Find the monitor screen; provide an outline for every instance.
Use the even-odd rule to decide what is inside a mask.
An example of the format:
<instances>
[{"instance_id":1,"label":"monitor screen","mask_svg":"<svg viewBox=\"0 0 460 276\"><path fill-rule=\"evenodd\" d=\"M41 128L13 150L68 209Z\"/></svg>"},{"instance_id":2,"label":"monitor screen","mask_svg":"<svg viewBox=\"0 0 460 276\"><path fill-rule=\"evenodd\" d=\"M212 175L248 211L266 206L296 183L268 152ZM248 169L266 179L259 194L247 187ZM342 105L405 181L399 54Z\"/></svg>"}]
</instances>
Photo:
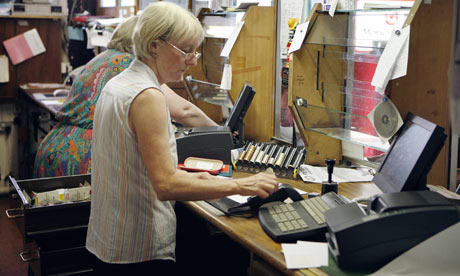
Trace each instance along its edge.
<instances>
[{"instance_id":1,"label":"monitor screen","mask_svg":"<svg viewBox=\"0 0 460 276\"><path fill-rule=\"evenodd\" d=\"M422 190L426 190L426 177L444 144L446 137L443 128L409 112L402 127L400 128L376 174L372 181L385 193L405 191Z\"/></svg>"},{"instance_id":2,"label":"monitor screen","mask_svg":"<svg viewBox=\"0 0 460 276\"><path fill-rule=\"evenodd\" d=\"M245 84L242 89L225 123L225 126L229 127L232 132L238 131L242 132L242 125L244 117L255 95L255 91L253 87L249 84ZM239 134L242 135L242 133Z\"/></svg>"}]
</instances>

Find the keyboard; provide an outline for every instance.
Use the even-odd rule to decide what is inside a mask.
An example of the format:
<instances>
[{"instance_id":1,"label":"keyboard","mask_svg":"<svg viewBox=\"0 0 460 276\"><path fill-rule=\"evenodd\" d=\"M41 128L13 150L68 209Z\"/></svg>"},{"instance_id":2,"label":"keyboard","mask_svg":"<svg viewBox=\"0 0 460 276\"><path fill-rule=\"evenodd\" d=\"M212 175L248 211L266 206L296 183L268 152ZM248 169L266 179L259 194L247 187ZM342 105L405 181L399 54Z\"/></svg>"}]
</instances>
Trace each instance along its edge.
<instances>
[{"instance_id":1,"label":"keyboard","mask_svg":"<svg viewBox=\"0 0 460 276\"><path fill-rule=\"evenodd\" d=\"M323 195L290 203L275 202L269 205L262 206L259 210L259 220L262 227L267 234L276 242L295 242L298 240L325 240L324 234L326 231L326 226L324 216L324 212L330 209L351 202L344 197L338 195L334 192L330 192Z\"/></svg>"}]
</instances>

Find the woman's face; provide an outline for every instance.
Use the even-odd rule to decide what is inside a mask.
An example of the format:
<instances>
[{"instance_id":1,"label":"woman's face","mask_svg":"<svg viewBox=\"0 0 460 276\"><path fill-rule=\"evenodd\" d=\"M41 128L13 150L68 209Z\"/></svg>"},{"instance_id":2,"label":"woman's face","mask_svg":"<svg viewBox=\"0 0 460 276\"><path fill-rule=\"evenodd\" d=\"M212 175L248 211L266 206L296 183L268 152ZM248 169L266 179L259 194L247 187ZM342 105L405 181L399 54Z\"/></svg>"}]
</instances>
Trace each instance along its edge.
<instances>
[{"instance_id":1,"label":"woman's face","mask_svg":"<svg viewBox=\"0 0 460 276\"><path fill-rule=\"evenodd\" d=\"M158 70L159 78L161 83L178 82L182 80L184 74L190 66L193 66L197 64L197 60L195 56L196 50L202 40L195 39L188 42L187 43L177 44L173 42L160 40L159 44L159 49L158 54L156 59L156 63Z\"/></svg>"}]
</instances>

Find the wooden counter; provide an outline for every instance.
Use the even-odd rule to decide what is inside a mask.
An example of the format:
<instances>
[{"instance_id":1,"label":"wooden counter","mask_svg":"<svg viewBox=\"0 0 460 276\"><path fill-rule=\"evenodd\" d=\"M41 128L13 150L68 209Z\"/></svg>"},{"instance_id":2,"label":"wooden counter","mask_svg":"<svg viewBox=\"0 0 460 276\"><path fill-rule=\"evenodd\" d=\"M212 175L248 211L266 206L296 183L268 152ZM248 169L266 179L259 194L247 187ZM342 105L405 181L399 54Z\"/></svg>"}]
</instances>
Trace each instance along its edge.
<instances>
[{"instance_id":1,"label":"wooden counter","mask_svg":"<svg viewBox=\"0 0 460 276\"><path fill-rule=\"evenodd\" d=\"M318 269L287 270L283 254L281 252L281 244L274 242L262 229L257 218L241 218L235 217L219 216L214 208L205 202L186 202L185 205L193 212L200 216L223 232L232 239L240 244L245 248L281 272L286 275L325 275L325 273ZM371 183L344 183L339 185L339 194L343 195L350 199L359 196L369 196L381 193L377 186ZM301 181L296 181L284 179L278 179L283 183L287 183L299 189L309 192L320 192L321 184L308 184ZM250 174L239 172L234 172L234 177L236 178L245 176Z\"/></svg>"}]
</instances>

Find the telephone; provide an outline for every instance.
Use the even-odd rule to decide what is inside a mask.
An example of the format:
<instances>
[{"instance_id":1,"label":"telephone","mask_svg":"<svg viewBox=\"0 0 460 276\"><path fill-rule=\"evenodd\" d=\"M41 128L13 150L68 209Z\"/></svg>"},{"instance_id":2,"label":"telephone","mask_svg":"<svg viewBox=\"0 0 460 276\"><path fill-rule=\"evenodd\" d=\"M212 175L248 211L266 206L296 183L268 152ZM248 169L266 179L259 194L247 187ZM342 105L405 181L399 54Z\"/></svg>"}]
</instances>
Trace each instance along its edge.
<instances>
[{"instance_id":1,"label":"telephone","mask_svg":"<svg viewBox=\"0 0 460 276\"><path fill-rule=\"evenodd\" d=\"M248 198L247 202L236 205L228 209L229 214L235 213L257 212L260 206L267 203L278 201L282 202L288 198L294 201L299 201L304 199L293 187L288 184L280 184L278 191L274 192L270 196L266 198L262 198L258 196L253 196Z\"/></svg>"},{"instance_id":2,"label":"telephone","mask_svg":"<svg viewBox=\"0 0 460 276\"><path fill-rule=\"evenodd\" d=\"M445 198L436 192L426 191L409 191L403 192L381 194L370 198L368 202L368 207L366 211L357 203L351 203L326 211L325 216L327 227L326 237L330 251L340 267L345 268L357 268L364 269L380 267L412 247L459 221L459 213L456 207Z\"/></svg>"}]
</instances>

